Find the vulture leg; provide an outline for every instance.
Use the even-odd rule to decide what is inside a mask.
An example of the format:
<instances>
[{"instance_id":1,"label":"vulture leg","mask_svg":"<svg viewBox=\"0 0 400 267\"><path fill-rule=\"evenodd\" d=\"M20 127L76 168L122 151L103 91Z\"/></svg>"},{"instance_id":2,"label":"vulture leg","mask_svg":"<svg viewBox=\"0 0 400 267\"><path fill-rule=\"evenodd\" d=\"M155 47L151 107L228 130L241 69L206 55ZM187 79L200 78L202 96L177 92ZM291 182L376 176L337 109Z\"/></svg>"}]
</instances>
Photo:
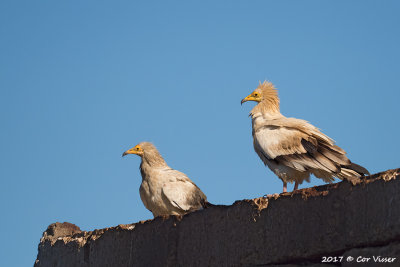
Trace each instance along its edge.
<instances>
[{"instance_id":1,"label":"vulture leg","mask_svg":"<svg viewBox=\"0 0 400 267\"><path fill-rule=\"evenodd\" d=\"M294 190L298 190L298 182L296 181L294 186Z\"/></svg>"},{"instance_id":2,"label":"vulture leg","mask_svg":"<svg viewBox=\"0 0 400 267\"><path fill-rule=\"evenodd\" d=\"M287 182L283 182L283 193L287 192Z\"/></svg>"}]
</instances>

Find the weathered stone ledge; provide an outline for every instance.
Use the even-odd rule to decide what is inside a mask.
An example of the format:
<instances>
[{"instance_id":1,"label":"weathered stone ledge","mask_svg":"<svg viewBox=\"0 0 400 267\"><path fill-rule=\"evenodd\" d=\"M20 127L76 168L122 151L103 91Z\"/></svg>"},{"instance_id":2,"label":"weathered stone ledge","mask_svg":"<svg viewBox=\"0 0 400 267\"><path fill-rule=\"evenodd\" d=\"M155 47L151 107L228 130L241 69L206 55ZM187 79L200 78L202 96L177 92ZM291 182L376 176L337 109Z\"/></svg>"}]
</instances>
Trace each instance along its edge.
<instances>
[{"instance_id":1,"label":"weathered stone ledge","mask_svg":"<svg viewBox=\"0 0 400 267\"><path fill-rule=\"evenodd\" d=\"M392 263L384 263L384 266L400 266L400 168L372 175L356 185L345 182L303 189L292 193L281 194L274 197L237 201L232 206L216 206L189 214L183 217L158 218L133 224L117 226L89 232L81 231L77 226L67 223L50 225L40 240L38 256L34 266L201 266L296 266L300 265L325 266L321 261L323 256L344 256L342 262L335 265L353 266L358 256L368 257L377 256L398 258ZM371 258L368 263L359 266L382 266L383 263L374 264ZM353 257L354 261L348 262L347 257Z\"/></svg>"}]
</instances>

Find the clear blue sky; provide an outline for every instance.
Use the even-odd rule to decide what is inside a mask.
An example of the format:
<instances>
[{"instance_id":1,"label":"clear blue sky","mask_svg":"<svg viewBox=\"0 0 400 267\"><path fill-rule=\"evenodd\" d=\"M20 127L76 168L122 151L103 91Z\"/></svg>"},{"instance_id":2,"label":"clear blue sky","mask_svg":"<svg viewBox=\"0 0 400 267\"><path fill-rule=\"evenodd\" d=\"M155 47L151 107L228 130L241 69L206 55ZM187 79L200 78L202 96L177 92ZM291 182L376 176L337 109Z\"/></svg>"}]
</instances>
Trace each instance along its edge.
<instances>
[{"instance_id":1,"label":"clear blue sky","mask_svg":"<svg viewBox=\"0 0 400 267\"><path fill-rule=\"evenodd\" d=\"M130 156L121 159L122 152L142 141L151 141L157 146L169 165L186 173L206 193L211 203L230 204L239 199L259 197L267 193L281 192L282 184L261 162L253 150L249 112L255 104L247 103L240 107L240 100L249 94L264 79L272 81L279 89L282 113L287 116L306 119L321 129L347 151L351 160L368 168L373 173L399 166L399 134L400 22L398 1L318 1L162 1L63 1L1 1L0 6L0 56L1 162L0 174L1 232L0 253L3 266L31 266L36 258L38 243L42 233L50 223L68 221L88 230L130 223L152 218L141 202L138 191L141 180L139 169L140 157ZM305 187L321 184L315 178Z\"/></svg>"}]
</instances>

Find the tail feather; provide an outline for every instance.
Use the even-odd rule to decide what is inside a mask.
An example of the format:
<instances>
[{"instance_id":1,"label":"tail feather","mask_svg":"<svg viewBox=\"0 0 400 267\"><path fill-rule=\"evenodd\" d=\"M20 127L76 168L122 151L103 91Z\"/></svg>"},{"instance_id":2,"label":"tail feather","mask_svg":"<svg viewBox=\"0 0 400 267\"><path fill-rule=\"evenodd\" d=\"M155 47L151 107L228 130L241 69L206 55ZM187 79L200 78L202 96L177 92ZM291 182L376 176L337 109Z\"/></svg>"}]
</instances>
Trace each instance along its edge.
<instances>
[{"instance_id":1,"label":"tail feather","mask_svg":"<svg viewBox=\"0 0 400 267\"><path fill-rule=\"evenodd\" d=\"M359 182L363 176L368 175L370 175L370 173L363 167L359 165L354 163L350 163L349 165L341 167L341 172L336 176L341 179L345 179L353 184L353 185Z\"/></svg>"},{"instance_id":2,"label":"tail feather","mask_svg":"<svg viewBox=\"0 0 400 267\"><path fill-rule=\"evenodd\" d=\"M339 178L343 180L346 180L350 182L354 185L358 183L361 179L360 178L362 175L355 171L351 169L344 167L342 167L340 173L336 175Z\"/></svg>"},{"instance_id":3,"label":"tail feather","mask_svg":"<svg viewBox=\"0 0 400 267\"><path fill-rule=\"evenodd\" d=\"M369 171L365 168L357 164L353 163L351 163L350 166L346 166L346 168L356 171L358 173L363 176L368 175L370 175Z\"/></svg>"},{"instance_id":4,"label":"tail feather","mask_svg":"<svg viewBox=\"0 0 400 267\"><path fill-rule=\"evenodd\" d=\"M211 203L206 200L202 199L201 201L201 205L203 208L204 209L214 206L215 206L215 205Z\"/></svg>"}]
</instances>

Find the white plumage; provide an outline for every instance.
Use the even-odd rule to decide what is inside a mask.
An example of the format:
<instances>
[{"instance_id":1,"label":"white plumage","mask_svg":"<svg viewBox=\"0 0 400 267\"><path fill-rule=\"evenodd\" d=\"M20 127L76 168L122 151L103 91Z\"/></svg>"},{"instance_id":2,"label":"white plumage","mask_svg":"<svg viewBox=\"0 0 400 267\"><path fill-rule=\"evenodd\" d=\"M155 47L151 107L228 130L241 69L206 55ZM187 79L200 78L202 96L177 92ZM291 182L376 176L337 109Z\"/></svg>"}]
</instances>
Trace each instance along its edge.
<instances>
[{"instance_id":1,"label":"white plumage","mask_svg":"<svg viewBox=\"0 0 400 267\"><path fill-rule=\"evenodd\" d=\"M342 179L346 179L352 182L356 181L365 174L369 174L365 168L351 162L346 156L346 152L342 149L335 145L333 140L324 134L317 128L306 121L294 118L287 118L280 113L277 91L272 83L264 82L251 94L242 100L242 103L248 101L254 101L258 102L251 112L253 133L254 149L263 162L283 181L283 191L287 192L287 182L295 182L295 190L304 181L308 181L311 173L327 182L332 182L335 177Z\"/></svg>"},{"instance_id":2,"label":"white plumage","mask_svg":"<svg viewBox=\"0 0 400 267\"><path fill-rule=\"evenodd\" d=\"M142 160L140 167L142 178L142 182L139 190L141 199L146 208L152 212L154 217L172 215L182 215L209 205L206 197L202 191L183 173L169 167L156 148L151 143L143 142L133 148L124 152L123 156L130 154L136 154L140 156Z\"/></svg>"}]
</instances>

